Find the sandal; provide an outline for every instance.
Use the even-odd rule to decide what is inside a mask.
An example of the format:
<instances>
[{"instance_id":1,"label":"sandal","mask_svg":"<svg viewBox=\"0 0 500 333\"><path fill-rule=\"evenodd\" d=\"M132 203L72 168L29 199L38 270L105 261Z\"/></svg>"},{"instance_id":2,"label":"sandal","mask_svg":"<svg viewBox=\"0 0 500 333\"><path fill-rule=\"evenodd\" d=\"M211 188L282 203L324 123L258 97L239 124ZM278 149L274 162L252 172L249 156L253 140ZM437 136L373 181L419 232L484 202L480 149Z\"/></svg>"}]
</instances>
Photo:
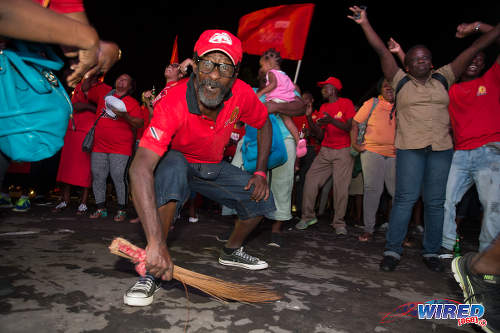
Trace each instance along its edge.
<instances>
[{"instance_id":1,"label":"sandal","mask_svg":"<svg viewBox=\"0 0 500 333\"><path fill-rule=\"evenodd\" d=\"M88 218L95 219L102 217L102 218L107 217L107 209L105 208L99 208L93 213Z\"/></svg>"},{"instance_id":2,"label":"sandal","mask_svg":"<svg viewBox=\"0 0 500 333\"><path fill-rule=\"evenodd\" d=\"M56 207L52 209L53 214L54 213L58 213L62 211L67 208L68 205L67 202L63 201L61 201Z\"/></svg>"},{"instance_id":3,"label":"sandal","mask_svg":"<svg viewBox=\"0 0 500 333\"><path fill-rule=\"evenodd\" d=\"M127 214L125 210L118 210L113 220L116 222L121 222L125 221L126 217Z\"/></svg>"},{"instance_id":4,"label":"sandal","mask_svg":"<svg viewBox=\"0 0 500 333\"><path fill-rule=\"evenodd\" d=\"M373 234L368 232L364 232L363 234L358 237L358 240L361 242L365 242L372 241L373 237Z\"/></svg>"}]
</instances>

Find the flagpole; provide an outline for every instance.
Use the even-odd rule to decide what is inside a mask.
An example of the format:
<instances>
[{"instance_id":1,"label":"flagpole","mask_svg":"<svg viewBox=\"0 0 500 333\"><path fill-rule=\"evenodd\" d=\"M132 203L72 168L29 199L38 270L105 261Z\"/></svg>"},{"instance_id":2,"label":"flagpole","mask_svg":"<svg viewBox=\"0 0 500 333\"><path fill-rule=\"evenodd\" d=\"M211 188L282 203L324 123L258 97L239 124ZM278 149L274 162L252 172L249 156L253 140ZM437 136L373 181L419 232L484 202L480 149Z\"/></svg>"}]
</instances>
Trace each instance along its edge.
<instances>
[{"instance_id":1,"label":"flagpole","mask_svg":"<svg viewBox=\"0 0 500 333\"><path fill-rule=\"evenodd\" d=\"M298 77L299 72L302 61L302 60L301 58L298 62L296 71L294 80L294 84L296 84Z\"/></svg>"}]
</instances>

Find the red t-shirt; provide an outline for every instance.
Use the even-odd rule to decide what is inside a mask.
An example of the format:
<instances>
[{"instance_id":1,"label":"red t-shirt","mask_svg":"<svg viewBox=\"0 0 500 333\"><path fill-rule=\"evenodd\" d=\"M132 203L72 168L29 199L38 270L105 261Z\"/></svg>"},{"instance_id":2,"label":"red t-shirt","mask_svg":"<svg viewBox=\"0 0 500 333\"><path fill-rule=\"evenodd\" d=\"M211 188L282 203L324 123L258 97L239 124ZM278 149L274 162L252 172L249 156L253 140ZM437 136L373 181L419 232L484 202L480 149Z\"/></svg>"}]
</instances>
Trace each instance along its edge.
<instances>
[{"instance_id":1,"label":"red t-shirt","mask_svg":"<svg viewBox=\"0 0 500 333\"><path fill-rule=\"evenodd\" d=\"M449 107L450 118L453 131L456 150L468 150L480 147L490 142L500 142L500 64L496 61L493 66L481 77L473 80L452 85L449 91L450 102Z\"/></svg>"},{"instance_id":2,"label":"red t-shirt","mask_svg":"<svg viewBox=\"0 0 500 333\"><path fill-rule=\"evenodd\" d=\"M92 109L91 111L84 111L86 110L76 111L74 108L73 113L73 119L69 119L68 130L72 130L73 126L73 121L74 119L75 130L78 131L87 133L92 126L95 120L95 114ZM74 89L72 94L71 101L73 104L78 103L90 103L87 98L85 94L81 89L81 81Z\"/></svg>"},{"instance_id":3,"label":"red t-shirt","mask_svg":"<svg viewBox=\"0 0 500 333\"><path fill-rule=\"evenodd\" d=\"M134 134L132 129L128 122L121 118L112 118L106 114L101 117L96 126L95 133L93 152L121 154L131 156L134 139ZM106 95L111 91L111 87L103 83L91 87L87 93L88 99L97 104L96 116L100 115L104 108ZM126 96L122 98L128 113L131 117L141 118L141 110L138 102L132 96ZM113 96L120 98L115 93Z\"/></svg>"},{"instance_id":4,"label":"red t-shirt","mask_svg":"<svg viewBox=\"0 0 500 333\"><path fill-rule=\"evenodd\" d=\"M301 115L303 116L296 116L292 118L299 132L300 132L305 125L305 128L309 129L309 125L307 121L307 119L305 115ZM310 145L314 146L315 151L317 152L320 147L320 143L313 137L311 136L307 138L307 143ZM312 120L316 123L317 119L321 117L321 113L319 111L315 110L311 115Z\"/></svg>"},{"instance_id":5,"label":"red t-shirt","mask_svg":"<svg viewBox=\"0 0 500 333\"><path fill-rule=\"evenodd\" d=\"M237 145L240 140L244 137L245 133L245 126L240 126L242 127L237 128L234 126L231 134L231 138L230 142L226 145L224 152L224 157L231 156L229 157L234 157L236 150Z\"/></svg>"},{"instance_id":6,"label":"red t-shirt","mask_svg":"<svg viewBox=\"0 0 500 333\"><path fill-rule=\"evenodd\" d=\"M223 102L222 108L219 112L216 122L202 115L199 109L194 86L193 77L168 90L168 94L157 103L151 123L141 139L139 146L150 149L161 157L168 149L180 151L190 163L218 163L222 160L225 147L229 141L235 123L239 120L253 127L260 129L265 123L268 118L267 108L259 100L250 86L238 79L234 83L230 92Z\"/></svg>"},{"instance_id":7,"label":"red t-shirt","mask_svg":"<svg viewBox=\"0 0 500 333\"><path fill-rule=\"evenodd\" d=\"M346 123L348 120L353 118L355 114L355 109L352 101L346 98L338 98L337 102L323 104L319 110L322 117L326 112L332 117L342 122ZM322 127L325 132L324 138L321 144L322 146L334 149L341 149L351 146L350 133L342 130L331 124L327 125Z\"/></svg>"},{"instance_id":8,"label":"red t-shirt","mask_svg":"<svg viewBox=\"0 0 500 333\"><path fill-rule=\"evenodd\" d=\"M48 8L56 12L61 13L84 12L85 10L84 9L83 0L34 0L36 2L43 6L48 1Z\"/></svg>"}]
</instances>

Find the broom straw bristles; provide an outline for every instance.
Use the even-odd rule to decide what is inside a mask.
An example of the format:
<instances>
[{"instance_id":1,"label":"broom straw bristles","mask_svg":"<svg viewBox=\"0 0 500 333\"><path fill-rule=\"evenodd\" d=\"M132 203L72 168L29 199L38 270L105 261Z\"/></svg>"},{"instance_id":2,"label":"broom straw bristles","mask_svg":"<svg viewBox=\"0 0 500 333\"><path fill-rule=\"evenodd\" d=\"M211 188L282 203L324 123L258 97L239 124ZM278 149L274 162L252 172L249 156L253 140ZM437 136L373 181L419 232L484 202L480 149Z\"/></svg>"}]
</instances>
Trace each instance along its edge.
<instances>
[{"instance_id":1,"label":"broom straw bristles","mask_svg":"<svg viewBox=\"0 0 500 333\"><path fill-rule=\"evenodd\" d=\"M267 302L278 300L282 297L264 285L256 284L251 285L247 284L241 284L225 281L217 278L202 274L174 265L173 278L184 284L194 287L219 300L224 301L231 300L250 303ZM145 256L144 250L136 246L124 239L119 237L114 239L109 248L111 253L125 258L135 262L144 260Z\"/></svg>"}]
</instances>

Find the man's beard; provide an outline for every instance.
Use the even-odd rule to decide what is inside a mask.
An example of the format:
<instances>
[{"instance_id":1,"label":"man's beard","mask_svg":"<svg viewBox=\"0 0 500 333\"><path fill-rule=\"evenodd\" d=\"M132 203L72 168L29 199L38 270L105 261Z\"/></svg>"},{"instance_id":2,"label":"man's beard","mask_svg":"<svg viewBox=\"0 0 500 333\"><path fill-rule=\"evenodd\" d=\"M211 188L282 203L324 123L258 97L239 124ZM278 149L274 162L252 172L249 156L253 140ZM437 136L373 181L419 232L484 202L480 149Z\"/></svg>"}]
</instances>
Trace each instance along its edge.
<instances>
[{"instance_id":1,"label":"man's beard","mask_svg":"<svg viewBox=\"0 0 500 333\"><path fill-rule=\"evenodd\" d=\"M199 80L196 82L197 87L198 97L200 101L205 107L213 109L220 105L224 99L230 88L229 88L218 82L207 79ZM212 88L220 88L220 93L214 97L208 97L204 92L204 86L208 86Z\"/></svg>"}]
</instances>

